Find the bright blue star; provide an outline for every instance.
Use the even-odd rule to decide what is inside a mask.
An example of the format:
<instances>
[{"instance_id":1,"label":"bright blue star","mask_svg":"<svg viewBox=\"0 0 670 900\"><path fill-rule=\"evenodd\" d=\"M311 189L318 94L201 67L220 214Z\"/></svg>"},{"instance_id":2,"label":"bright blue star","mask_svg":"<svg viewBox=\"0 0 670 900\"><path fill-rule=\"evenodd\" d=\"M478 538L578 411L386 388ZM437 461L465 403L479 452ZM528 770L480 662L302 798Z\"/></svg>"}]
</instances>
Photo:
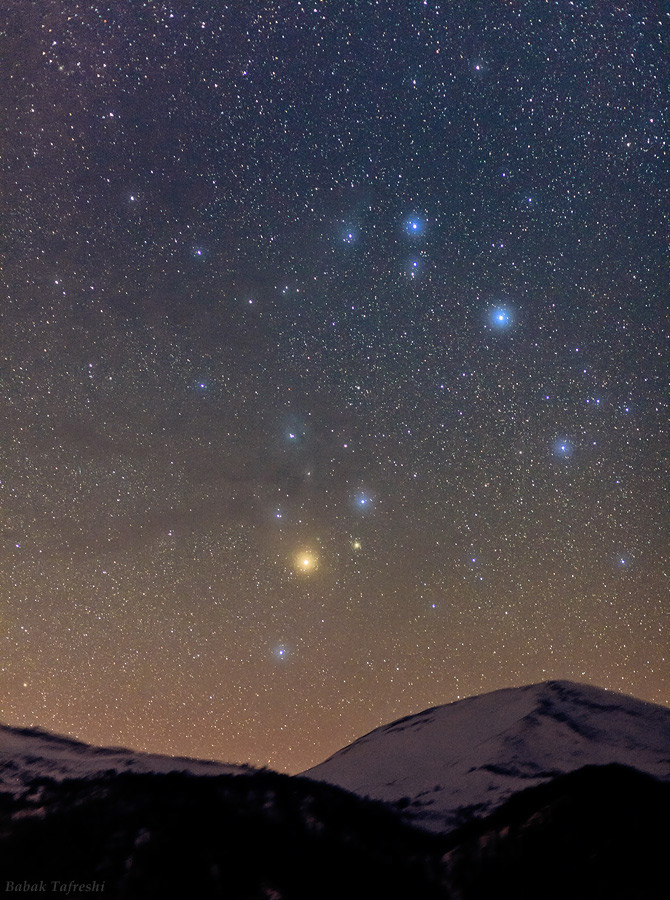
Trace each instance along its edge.
<instances>
[{"instance_id":1,"label":"bright blue star","mask_svg":"<svg viewBox=\"0 0 670 900\"><path fill-rule=\"evenodd\" d=\"M571 456L573 452L573 448L571 443L565 439L561 439L555 442L554 451L555 455L565 458Z\"/></svg>"},{"instance_id":2,"label":"bright blue star","mask_svg":"<svg viewBox=\"0 0 670 900\"><path fill-rule=\"evenodd\" d=\"M424 229L424 223L419 217L410 217L405 224L406 233L412 236L418 236L422 234Z\"/></svg>"},{"instance_id":3,"label":"bright blue star","mask_svg":"<svg viewBox=\"0 0 670 900\"><path fill-rule=\"evenodd\" d=\"M492 325L499 329L504 329L511 325L512 321L511 311L504 307L496 307L491 310L489 318Z\"/></svg>"},{"instance_id":4,"label":"bright blue star","mask_svg":"<svg viewBox=\"0 0 670 900\"><path fill-rule=\"evenodd\" d=\"M368 494L360 493L354 496L354 504L356 508L363 512L371 511L373 505L372 501Z\"/></svg>"}]
</instances>

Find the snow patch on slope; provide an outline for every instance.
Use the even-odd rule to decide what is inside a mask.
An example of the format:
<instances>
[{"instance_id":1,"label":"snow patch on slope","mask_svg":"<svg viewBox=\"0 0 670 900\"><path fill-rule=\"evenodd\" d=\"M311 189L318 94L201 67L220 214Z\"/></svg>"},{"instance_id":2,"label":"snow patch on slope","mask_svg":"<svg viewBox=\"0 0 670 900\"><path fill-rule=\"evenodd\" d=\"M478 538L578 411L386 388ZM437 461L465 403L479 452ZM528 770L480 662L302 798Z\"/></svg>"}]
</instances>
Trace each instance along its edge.
<instances>
[{"instance_id":1,"label":"snow patch on slope","mask_svg":"<svg viewBox=\"0 0 670 900\"><path fill-rule=\"evenodd\" d=\"M102 748L33 728L20 729L0 725L0 791L15 793L24 789L35 777L49 777L57 780L92 777L110 772L164 773L173 772L186 772L196 775L244 774L254 771L248 767L183 757L174 757L137 752L121 748Z\"/></svg>"}]
</instances>

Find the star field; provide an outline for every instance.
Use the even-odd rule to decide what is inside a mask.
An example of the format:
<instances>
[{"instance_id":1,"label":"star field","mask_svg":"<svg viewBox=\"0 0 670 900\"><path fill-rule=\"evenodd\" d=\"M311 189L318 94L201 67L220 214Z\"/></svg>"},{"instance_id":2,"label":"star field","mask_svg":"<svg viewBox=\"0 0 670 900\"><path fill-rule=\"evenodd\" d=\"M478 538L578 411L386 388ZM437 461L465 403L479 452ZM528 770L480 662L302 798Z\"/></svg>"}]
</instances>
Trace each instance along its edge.
<instances>
[{"instance_id":1,"label":"star field","mask_svg":"<svg viewBox=\"0 0 670 900\"><path fill-rule=\"evenodd\" d=\"M5 24L2 264L0 523L0 719L9 725L36 725L98 743L301 771L370 729L403 715L483 691L553 678L572 678L670 705L667 458L667 60L661 36L668 20L654 4L597 5L568 0L459 3L293 2L238 4L36 0L11 5Z\"/></svg>"}]
</instances>

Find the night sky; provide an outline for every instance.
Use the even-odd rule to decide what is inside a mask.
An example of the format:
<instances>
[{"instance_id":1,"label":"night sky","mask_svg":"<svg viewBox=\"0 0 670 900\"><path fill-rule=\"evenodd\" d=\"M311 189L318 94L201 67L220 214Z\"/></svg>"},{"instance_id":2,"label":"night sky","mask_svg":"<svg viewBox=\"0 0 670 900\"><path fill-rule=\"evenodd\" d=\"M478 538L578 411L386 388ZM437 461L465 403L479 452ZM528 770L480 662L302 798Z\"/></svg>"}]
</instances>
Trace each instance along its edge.
<instances>
[{"instance_id":1,"label":"night sky","mask_svg":"<svg viewBox=\"0 0 670 900\"><path fill-rule=\"evenodd\" d=\"M2 31L2 294L0 342L0 719L10 725L42 727L92 742L300 771L388 720L471 694L554 678L570 678L670 704L666 303L667 65L662 4L554 0L183 2L15 0L4 5Z\"/></svg>"}]
</instances>

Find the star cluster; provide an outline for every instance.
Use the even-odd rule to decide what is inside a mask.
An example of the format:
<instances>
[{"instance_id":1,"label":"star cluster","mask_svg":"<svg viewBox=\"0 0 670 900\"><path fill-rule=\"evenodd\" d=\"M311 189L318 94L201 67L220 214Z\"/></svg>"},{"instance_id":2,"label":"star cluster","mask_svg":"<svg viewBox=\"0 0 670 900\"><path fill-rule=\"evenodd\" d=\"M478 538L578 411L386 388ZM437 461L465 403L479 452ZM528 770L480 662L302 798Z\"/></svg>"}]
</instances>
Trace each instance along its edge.
<instances>
[{"instance_id":1,"label":"star cluster","mask_svg":"<svg viewBox=\"0 0 670 900\"><path fill-rule=\"evenodd\" d=\"M38 0L12 9L5 35L3 261L0 624L0 719L12 725L38 725L90 741L300 771L386 720L470 694L550 678L573 678L669 704L670 625L667 586L667 434L664 207L668 64L661 37L667 22L652 6L539 0L469 3L138 3Z\"/></svg>"}]
</instances>

